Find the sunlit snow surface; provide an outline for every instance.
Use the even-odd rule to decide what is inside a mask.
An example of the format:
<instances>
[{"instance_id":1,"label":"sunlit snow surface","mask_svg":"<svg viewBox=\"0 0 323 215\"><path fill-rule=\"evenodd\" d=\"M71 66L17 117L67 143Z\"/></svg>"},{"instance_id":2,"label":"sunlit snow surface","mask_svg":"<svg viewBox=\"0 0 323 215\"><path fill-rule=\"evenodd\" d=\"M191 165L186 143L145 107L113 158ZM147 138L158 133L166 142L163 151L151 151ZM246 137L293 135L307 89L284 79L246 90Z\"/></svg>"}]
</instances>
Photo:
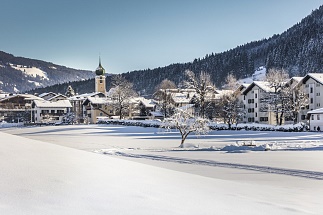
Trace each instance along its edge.
<instances>
[{"instance_id":1,"label":"sunlit snow surface","mask_svg":"<svg viewBox=\"0 0 323 215\"><path fill-rule=\"evenodd\" d=\"M38 76L48 80L48 77L46 72L36 67L32 67L30 68L25 66L17 65L16 66L11 64L10 65L11 67L17 70L19 70L25 73L26 75L34 77Z\"/></svg>"},{"instance_id":2,"label":"sunlit snow surface","mask_svg":"<svg viewBox=\"0 0 323 215\"><path fill-rule=\"evenodd\" d=\"M321 203L323 196L323 151L319 148L323 139L323 133L298 132L214 131L207 136L198 138L191 136L186 143L186 148L182 149L177 147L180 143L179 134L175 131L167 133L155 128L127 127L103 125L56 126L23 128L4 128L0 130L1 144L0 161L0 214L323 214L323 207ZM277 146L275 150L252 151L252 147L267 145ZM235 145L240 150L222 150ZM252 140L254 146L244 146L246 149L241 148ZM296 150L300 145L303 150Z\"/></svg>"}]
</instances>

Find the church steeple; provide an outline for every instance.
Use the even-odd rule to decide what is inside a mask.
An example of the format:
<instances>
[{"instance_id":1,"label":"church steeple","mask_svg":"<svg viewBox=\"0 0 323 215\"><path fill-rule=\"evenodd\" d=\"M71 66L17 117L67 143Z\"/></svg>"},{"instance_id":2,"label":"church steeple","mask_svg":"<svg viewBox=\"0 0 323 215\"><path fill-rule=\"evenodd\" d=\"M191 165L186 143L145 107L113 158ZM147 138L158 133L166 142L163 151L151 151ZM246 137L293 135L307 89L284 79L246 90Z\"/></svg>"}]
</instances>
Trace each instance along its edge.
<instances>
[{"instance_id":1,"label":"church steeple","mask_svg":"<svg viewBox=\"0 0 323 215\"><path fill-rule=\"evenodd\" d=\"M97 76L100 76L105 74L105 70L102 66L101 63L101 59L99 55L99 65L96 70L95 72Z\"/></svg>"},{"instance_id":2,"label":"church steeple","mask_svg":"<svg viewBox=\"0 0 323 215\"><path fill-rule=\"evenodd\" d=\"M96 74L95 81L95 92L101 92L105 94L106 92L105 70L102 66L101 63L101 59L99 55L99 65L96 70L95 73Z\"/></svg>"}]
</instances>

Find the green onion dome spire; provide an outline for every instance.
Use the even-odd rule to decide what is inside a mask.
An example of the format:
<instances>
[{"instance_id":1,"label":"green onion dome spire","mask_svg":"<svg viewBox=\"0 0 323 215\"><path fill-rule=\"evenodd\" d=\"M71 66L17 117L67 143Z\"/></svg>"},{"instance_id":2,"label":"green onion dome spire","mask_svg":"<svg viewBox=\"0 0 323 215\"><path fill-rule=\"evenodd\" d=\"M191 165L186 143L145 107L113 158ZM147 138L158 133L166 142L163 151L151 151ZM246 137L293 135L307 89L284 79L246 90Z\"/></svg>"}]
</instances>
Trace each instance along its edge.
<instances>
[{"instance_id":1,"label":"green onion dome spire","mask_svg":"<svg viewBox=\"0 0 323 215\"><path fill-rule=\"evenodd\" d=\"M105 70L102 66L101 64L101 60L99 56L99 65L96 70L95 72L97 76L104 75L105 74Z\"/></svg>"}]
</instances>

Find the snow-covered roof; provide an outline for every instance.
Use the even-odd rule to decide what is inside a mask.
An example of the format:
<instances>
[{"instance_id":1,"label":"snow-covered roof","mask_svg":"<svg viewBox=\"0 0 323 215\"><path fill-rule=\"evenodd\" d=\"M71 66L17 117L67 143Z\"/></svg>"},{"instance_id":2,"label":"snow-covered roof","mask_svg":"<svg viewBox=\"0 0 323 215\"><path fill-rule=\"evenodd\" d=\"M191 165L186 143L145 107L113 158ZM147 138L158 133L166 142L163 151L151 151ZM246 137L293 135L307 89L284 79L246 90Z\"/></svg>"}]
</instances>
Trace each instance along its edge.
<instances>
[{"instance_id":1,"label":"snow-covered roof","mask_svg":"<svg viewBox=\"0 0 323 215\"><path fill-rule=\"evenodd\" d=\"M92 93L88 93L77 95L74 96L69 98L69 100L84 100L88 98L89 97L95 97L95 96L103 98L104 97L106 96L103 93L99 92L94 92Z\"/></svg>"},{"instance_id":2,"label":"snow-covered roof","mask_svg":"<svg viewBox=\"0 0 323 215\"><path fill-rule=\"evenodd\" d=\"M172 99L173 99L175 103L189 103L192 98L194 94L192 95L189 94L191 93L172 93L171 96L172 94Z\"/></svg>"},{"instance_id":3,"label":"snow-covered roof","mask_svg":"<svg viewBox=\"0 0 323 215\"><path fill-rule=\"evenodd\" d=\"M295 81L299 82L304 78L302 77L292 77L291 79L295 80Z\"/></svg>"},{"instance_id":4,"label":"snow-covered roof","mask_svg":"<svg viewBox=\"0 0 323 215\"><path fill-rule=\"evenodd\" d=\"M142 97L142 98L139 99L142 104L146 107L150 107L153 108L156 104L153 100L149 99L146 99Z\"/></svg>"},{"instance_id":5,"label":"snow-covered roof","mask_svg":"<svg viewBox=\"0 0 323 215\"><path fill-rule=\"evenodd\" d=\"M269 82L263 81L253 81L253 83L249 85L243 93L244 94L248 93L252 88L253 90L253 87L257 86L261 89L266 92L273 92L274 90L273 88L269 87Z\"/></svg>"},{"instance_id":6,"label":"snow-covered roof","mask_svg":"<svg viewBox=\"0 0 323 215\"><path fill-rule=\"evenodd\" d=\"M323 108L319 108L319 109L312 110L307 112L307 114L314 114L323 113Z\"/></svg>"},{"instance_id":7,"label":"snow-covered roof","mask_svg":"<svg viewBox=\"0 0 323 215\"><path fill-rule=\"evenodd\" d=\"M216 94L224 95L225 94L231 94L235 91L231 90L216 90L216 92L215 90Z\"/></svg>"},{"instance_id":8,"label":"snow-covered roof","mask_svg":"<svg viewBox=\"0 0 323 215\"><path fill-rule=\"evenodd\" d=\"M186 105L178 108L182 110L187 110L195 106L193 105L195 104L187 104L188 105Z\"/></svg>"},{"instance_id":9,"label":"snow-covered roof","mask_svg":"<svg viewBox=\"0 0 323 215\"><path fill-rule=\"evenodd\" d=\"M1 101L9 100L10 99L16 97L21 97L25 99L23 100L43 100L43 99L34 95L28 94L13 94L15 95L10 95L5 97L1 99L0 100Z\"/></svg>"},{"instance_id":10,"label":"snow-covered roof","mask_svg":"<svg viewBox=\"0 0 323 215\"><path fill-rule=\"evenodd\" d=\"M302 79L302 83L304 83L310 78L314 79L315 80L323 85L323 73L309 73Z\"/></svg>"},{"instance_id":11,"label":"snow-covered roof","mask_svg":"<svg viewBox=\"0 0 323 215\"><path fill-rule=\"evenodd\" d=\"M44 100L35 100L34 102L36 107L41 108L71 108L72 106L70 102L68 101L70 100L60 100L55 102Z\"/></svg>"},{"instance_id":12,"label":"snow-covered roof","mask_svg":"<svg viewBox=\"0 0 323 215\"><path fill-rule=\"evenodd\" d=\"M163 117L164 116L161 112L151 111L149 114L149 115L157 117Z\"/></svg>"},{"instance_id":13,"label":"snow-covered roof","mask_svg":"<svg viewBox=\"0 0 323 215\"><path fill-rule=\"evenodd\" d=\"M238 86L236 90L234 90L234 93L236 94L240 93L238 94L243 93L244 90L248 88L250 84L247 84L243 83L245 84L240 84L239 88Z\"/></svg>"},{"instance_id":14,"label":"snow-covered roof","mask_svg":"<svg viewBox=\"0 0 323 215\"><path fill-rule=\"evenodd\" d=\"M59 94L57 95L56 95L52 97L49 99L48 100L50 101L56 98L63 97L61 98L67 99L68 97L64 95L60 94Z\"/></svg>"},{"instance_id":15,"label":"snow-covered roof","mask_svg":"<svg viewBox=\"0 0 323 215\"><path fill-rule=\"evenodd\" d=\"M95 104L106 104L110 102L112 100L106 99L108 98L96 97L88 97L87 99L90 103Z\"/></svg>"},{"instance_id":16,"label":"snow-covered roof","mask_svg":"<svg viewBox=\"0 0 323 215\"><path fill-rule=\"evenodd\" d=\"M58 94L51 92L47 92L49 93L43 93L38 96L38 97L42 98L48 96L52 96L50 98L57 95Z\"/></svg>"}]
</instances>

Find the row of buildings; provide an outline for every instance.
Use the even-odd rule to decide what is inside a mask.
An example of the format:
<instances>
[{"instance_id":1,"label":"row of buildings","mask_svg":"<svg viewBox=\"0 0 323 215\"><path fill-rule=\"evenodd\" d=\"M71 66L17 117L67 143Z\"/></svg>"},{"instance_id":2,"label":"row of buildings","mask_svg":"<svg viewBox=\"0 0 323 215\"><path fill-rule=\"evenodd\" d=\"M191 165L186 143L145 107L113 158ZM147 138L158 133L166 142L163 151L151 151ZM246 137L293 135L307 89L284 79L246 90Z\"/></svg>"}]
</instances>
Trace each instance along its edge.
<instances>
[{"instance_id":1,"label":"row of buildings","mask_svg":"<svg viewBox=\"0 0 323 215\"><path fill-rule=\"evenodd\" d=\"M113 99L109 96L110 92L106 92L105 71L100 62L96 70L95 85L95 92L81 95L68 96L51 92L42 94L37 96L26 94L14 94L0 93L0 121L40 123L59 123L65 121L70 123L71 118L79 123L96 123L99 117L117 117L116 111L113 105ZM214 100L220 99L223 94L233 94L238 96L240 101L243 103L244 115L239 121L239 123L249 123L276 124L276 119L273 111L266 109L260 109L263 105L262 95L274 91L269 87L267 82L261 81L255 81L250 84L241 84L235 91L221 90L214 90L208 95L207 99ZM300 86L308 98L308 104L301 108L298 114L298 122L310 123L311 130L316 130L323 126L323 74L319 73L310 73L303 77L293 77L286 83L293 87ZM163 114L159 112L159 102L152 99L148 99L141 97L135 97L130 100L130 105L126 117L133 119L163 118ZM167 93L171 96L174 106L190 109L194 112L194 107L193 103L194 97L198 96L194 89L167 89ZM284 123L289 124L294 122L285 118Z\"/></svg>"},{"instance_id":2,"label":"row of buildings","mask_svg":"<svg viewBox=\"0 0 323 215\"><path fill-rule=\"evenodd\" d=\"M307 97L306 101L297 112L297 122L301 122L309 124L311 130L316 130L323 126L323 105L323 73L309 73L303 77L293 77L283 84L289 86L290 93L295 100L298 95L296 94L302 93ZM241 85L236 91L239 96L241 101L243 101L244 109L246 114L241 122L243 123L254 122L258 123L275 125L276 121L275 112L270 110L271 109L263 111L261 108L264 102L262 99L264 94L274 93L274 89L269 87L268 82L262 81L254 81L253 83ZM287 117L283 121L284 124L291 124L295 122L291 119ZM302 92L298 92L299 89Z\"/></svg>"}]
</instances>

